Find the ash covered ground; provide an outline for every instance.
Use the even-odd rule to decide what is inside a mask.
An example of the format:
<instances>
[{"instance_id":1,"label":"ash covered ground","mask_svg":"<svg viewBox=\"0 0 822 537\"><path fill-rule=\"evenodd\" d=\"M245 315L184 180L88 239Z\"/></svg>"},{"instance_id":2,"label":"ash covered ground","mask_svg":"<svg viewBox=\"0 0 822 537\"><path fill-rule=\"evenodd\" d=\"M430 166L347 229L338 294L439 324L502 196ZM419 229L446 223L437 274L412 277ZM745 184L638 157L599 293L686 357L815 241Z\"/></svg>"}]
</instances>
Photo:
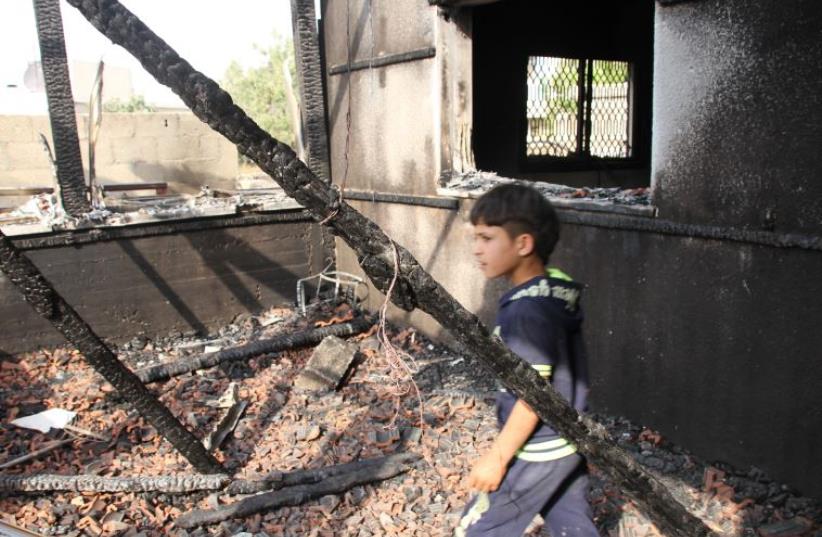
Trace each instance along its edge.
<instances>
[{"instance_id":1,"label":"ash covered ground","mask_svg":"<svg viewBox=\"0 0 822 537\"><path fill-rule=\"evenodd\" d=\"M112 535L372 536L385 535L422 536L449 535L470 493L465 484L472 460L490 446L495 434L493 381L465 355L427 340L412 329L388 328L391 343L406 354L420 398L411 382L401 376L373 333L357 336L360 354L339 389L322 395L299 392L292 387L312 353L312 349L300 349L234 362L151 385L154 392L190 430L203 439L220 416L216 403L233 381L241 399L250 403L233 434L216 453L220 461L239 478L260 479L272 473L317 468L404 451L414 451L425 455L410 471L382 482L358 487L299 505L191 530L178 529L174 519L194 508L209 509L238 500L219 491L177 495L158 493L0 493L0 515L6 521L46 535ZM3 475L47 474L116 476L163 475L192 472L187 462L147 424L69 347L1 358L0 464L29 452L67 434L54 430L46 434L9 425L10 420L49 408L61 408L79 413L75 425L112 438L107 442L80 439L28 462L5 469ZM736 468L717 462L703 461L653 431L620 417L597 415L616 441L642 463L676 486L689 508L717 529L734 536L822 536L822 521L818 504L773 481L757 468ZM134 369L350 318L350 307L316 307L305 317L290 309L271 309L257 316L242 316L209 337L178 333L154 340L137 337L117 349L121 358ZM659 535L637 510L595 467L591 498L601 535L638 537ZM544 535L537 520L529 535Z\"/></svg>"}]
</instances>

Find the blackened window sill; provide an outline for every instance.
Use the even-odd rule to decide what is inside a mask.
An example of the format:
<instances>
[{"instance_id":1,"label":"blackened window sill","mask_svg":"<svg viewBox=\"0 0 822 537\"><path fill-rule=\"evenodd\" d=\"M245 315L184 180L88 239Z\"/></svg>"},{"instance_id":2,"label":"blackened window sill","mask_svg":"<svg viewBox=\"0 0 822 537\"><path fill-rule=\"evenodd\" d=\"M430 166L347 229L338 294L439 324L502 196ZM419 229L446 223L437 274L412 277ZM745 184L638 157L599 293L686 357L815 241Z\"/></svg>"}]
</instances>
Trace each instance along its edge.
<instances>
[{"instance_id":1,"label":"blackened window sill","mask_svg":"<svg viewBox=\"0 0 822 537\"><path fill-rule=\"evenodd\" d=\"M473 171L465 173L447 173L441 179L437 191L437 195L468 199L476 199L496 185L510 183L517 183L535 187L558 209L589 212L619 214L642 217L654 218L657 213L656 207L651 204L647 189L591 188L579 188L549 183L520 180L502 177L490 172Z\"/></svg>"}]
</instances>

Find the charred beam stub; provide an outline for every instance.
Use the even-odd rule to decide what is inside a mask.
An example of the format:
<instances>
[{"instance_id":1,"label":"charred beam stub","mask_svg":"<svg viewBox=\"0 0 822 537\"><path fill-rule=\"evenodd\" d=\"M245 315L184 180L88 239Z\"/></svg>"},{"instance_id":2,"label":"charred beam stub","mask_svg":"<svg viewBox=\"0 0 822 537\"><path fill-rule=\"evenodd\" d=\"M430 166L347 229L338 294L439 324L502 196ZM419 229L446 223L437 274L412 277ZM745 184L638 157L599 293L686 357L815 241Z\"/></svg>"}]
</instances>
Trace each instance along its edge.
<instances>
[{"instance_id":1,"label":"charred beam stub","mask_svg":"<svg viewBox=\"0 0 822 537\"><path fill-rule=\"evenodd\" d=\"M79 216L90 211L91 207L87 195L74 107L68 68L59 0L34 0L34 4L41 55L41 62L46 90L53 142L56 154L57 174L63 206L67 213L73 216Z\"/></svg>"},{"instance_id":2,"label":"charred beam stub","mask_svg":"<svg viewBox=\"0 0 822 537\"><path fill-rule=\"evenodd\" d=\"M577 446L646 512L663 533L675 537L698 537L713 534L700 519L687 511L673 496L661 481L638 465L629 454L614 444L603 427L587 417L579 415L537 372L498 341L492 339L478 318L458 303L419 263L406 249L395 245L379 226L344 202L339 203L339 193L311 173L289 147L274 139L249 118L215 82L196 71L129 11L115 0L68 0L102 33L134 54L155 78L175 91L200 119L235 143L241 152L253 160L318 220L327 225L353 249L373 283L385 294L397 271L396 284L391 295L392 302L406 308L418 307L428 313L444 327L476 358L497 376L505 386L531 406L540 417ZM248 504L228 506L232 513L253 513ZM265 502L262 495L249 500ZM193 525L191 515L185 520Z\"/></svg>"},{"instance_id":3,"label":"charred beam stub","mask_svg":"<svg viewBox=\"0 0 822 537\"><path fill-rule=\"evenodd\" d=\"M201 442L178 421L173 415L141 381L138 377L123 364L118 359L71 306L62 298L31 261L20 253L0 230L0 269L19 290L38 313L47 320L70 342L82 353L86 361L104 378L115 387L125 400L133 407L201 473L220 473L223 469L217 460L205 450Z\"/></svg>"}]
</instances>

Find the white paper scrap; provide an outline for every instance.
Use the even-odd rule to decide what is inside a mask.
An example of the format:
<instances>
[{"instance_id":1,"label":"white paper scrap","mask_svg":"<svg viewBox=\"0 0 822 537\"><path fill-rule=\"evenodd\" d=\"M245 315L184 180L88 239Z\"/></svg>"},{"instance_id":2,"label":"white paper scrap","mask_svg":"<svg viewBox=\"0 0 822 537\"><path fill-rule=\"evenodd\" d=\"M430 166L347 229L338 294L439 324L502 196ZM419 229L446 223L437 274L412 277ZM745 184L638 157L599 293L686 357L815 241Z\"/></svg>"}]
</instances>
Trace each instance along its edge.
<instances>
[{"instance_id":1,"label":"white paper scrap","mask_svg":"<svg viewBox=\"0 0 822 537\"><path fill-rule=\"evenodd\" d=\"M37 430L43 433L47 433L51 428L62 429L73 420L76 415L75 412L57 408L53 408L36 414L15 419L11 423L14 425L25 428Z\"/></svg>"}]
</instances>

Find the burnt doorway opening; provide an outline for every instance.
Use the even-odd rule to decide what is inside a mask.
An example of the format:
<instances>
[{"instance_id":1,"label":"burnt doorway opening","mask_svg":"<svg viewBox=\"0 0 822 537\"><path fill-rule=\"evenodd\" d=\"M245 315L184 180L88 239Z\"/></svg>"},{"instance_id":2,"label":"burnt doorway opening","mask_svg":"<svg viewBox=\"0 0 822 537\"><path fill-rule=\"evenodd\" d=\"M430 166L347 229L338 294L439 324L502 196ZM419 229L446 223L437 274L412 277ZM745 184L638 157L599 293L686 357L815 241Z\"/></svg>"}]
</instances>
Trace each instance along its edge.
<instances>
[{"instance_id":1,"label":"burnt doorway opening","mask_svg":"<svg viewBox=\"0 0 822 537\"><path fill-rule=\"evenodd\" d=\"M509 0L475 7L473 11L473 86L474 90L473 149L478 169L509 177L577 186L635 188L649 185L654 6L653 0L626 0L622 2L587 1L562 3Z\"/></svg>"}]
</instances>

